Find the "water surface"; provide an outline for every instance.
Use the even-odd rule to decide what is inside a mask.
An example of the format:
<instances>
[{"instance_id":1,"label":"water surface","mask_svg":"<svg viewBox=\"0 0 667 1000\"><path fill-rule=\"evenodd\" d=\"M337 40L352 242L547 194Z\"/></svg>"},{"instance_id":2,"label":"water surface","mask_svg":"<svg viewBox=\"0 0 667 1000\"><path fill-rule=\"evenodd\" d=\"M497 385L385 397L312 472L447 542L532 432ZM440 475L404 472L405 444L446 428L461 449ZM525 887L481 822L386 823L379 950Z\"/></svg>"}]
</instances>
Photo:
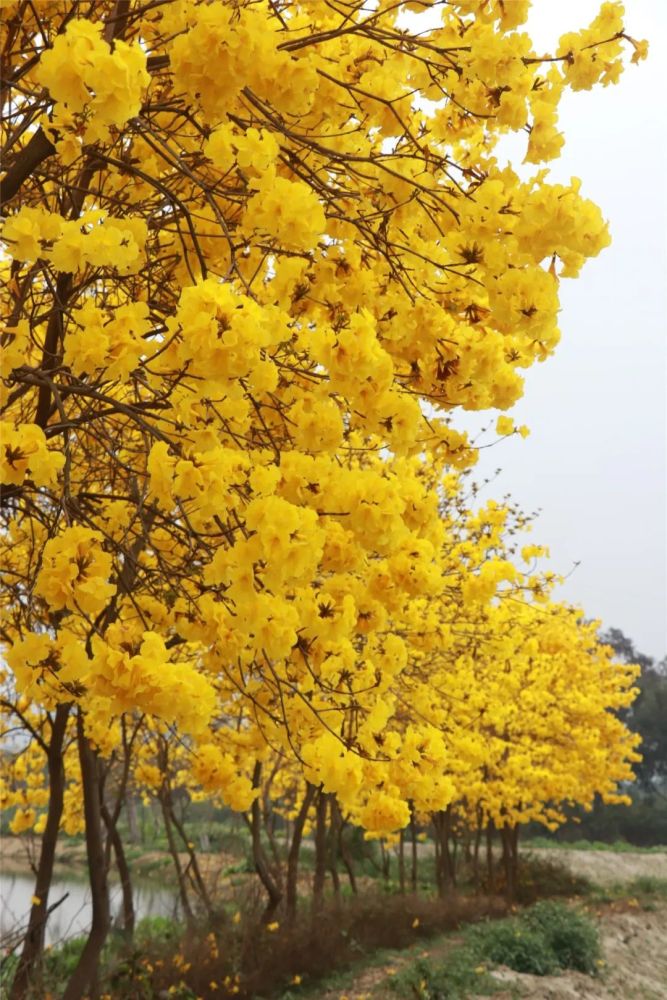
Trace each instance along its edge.
<instances>
[{"instance_id":1,"label":"water surface","mask_svg":"<svg viewBox=\"0 0 667 1000\"><path fill-rule=\"evenodd\" d=\"M54 878L49 896L49 907L67 894L67 898L51 913L46 926L46 944L55 944L67 938L88 933L92 912L90 890L86 880L59 876ZM20 873L1 873L0 878L0 937L17 930L27 924L35 882L32 876ZM135 914L137 920L149 916L175 917L178 913L178 902L177 893L161 884L157 873L154 879L133 880ZM110 887L112 920L120 925L119 916L122 912L122 897L120 885L112 883Z\"/></svg>"}]
</instances>

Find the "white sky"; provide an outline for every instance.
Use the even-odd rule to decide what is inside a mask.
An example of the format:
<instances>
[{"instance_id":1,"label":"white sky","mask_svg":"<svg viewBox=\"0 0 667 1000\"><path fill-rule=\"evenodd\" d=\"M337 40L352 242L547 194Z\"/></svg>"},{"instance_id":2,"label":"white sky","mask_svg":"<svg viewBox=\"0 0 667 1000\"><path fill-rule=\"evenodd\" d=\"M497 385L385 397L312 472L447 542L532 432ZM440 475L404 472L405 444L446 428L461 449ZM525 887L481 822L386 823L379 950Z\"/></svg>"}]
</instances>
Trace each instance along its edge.
<instances>
[{"instance_id":1,"label":"white sky","mask_svg":"<svg viewBox=\"0 0 667 1000\"><path fill-rule=\"evenodd\" d=\"M582 606L588 615L623 630L641 651L660 659L667 651L667 540L666 536L667 374L667 244L665 106L667 91L667 2L663 0L626 0L626 29L632 37L650 39L649 59L638 66L629 65L617 86L566 95L561 103L560 126L567 139L562 157L551 166L554 181L567 181L573 175L583 178L582 193L599 204L610 223L614 243L596 259L586 264L579 279L561 282L561 342L554 358L527 371L525 396L511 412L517 423L528 423L532 435L525 441L515 436L483 452L474 477L479 480L500 466L504 472L489 489L494 497L509 491L525 511L543 510L532 531L531 541L550 546L554 571L567 574L576 560L581 563L555 596ZM552 50L561 33L588 25L600 6L596 0L534 0L529 29L538 50Z\"/></svg>"}]
</instances>

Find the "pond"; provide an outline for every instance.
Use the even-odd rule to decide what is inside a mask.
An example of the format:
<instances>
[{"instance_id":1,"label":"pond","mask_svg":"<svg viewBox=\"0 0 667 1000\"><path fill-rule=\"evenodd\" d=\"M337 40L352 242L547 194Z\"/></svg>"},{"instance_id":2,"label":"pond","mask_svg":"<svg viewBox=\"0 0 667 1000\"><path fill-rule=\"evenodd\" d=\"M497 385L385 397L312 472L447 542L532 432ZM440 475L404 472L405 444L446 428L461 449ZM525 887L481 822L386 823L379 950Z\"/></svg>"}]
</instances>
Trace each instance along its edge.
<instances>
[{"instance_id":1,"label":"pond","mask_svg":"<svg viewBox=\"0 0 667 1000\"><path fill-rule=\"evenodd\" d=\"M91 903L90 890L85 880L68 877L55 877L49 896L49 906L68 895L51 914L46 927L46 945L55 944L67 938L79 936L88 932L91 918ZM0 938L26 925L34 889L34 880L32 876L20 873L1 873L0 878ZM176 892L160 884L158 874L154 881L147 879L133 881L135 914L137 920L150 916L176 917L178 913L178 898ZM112 883L110 887L112 922L116 922L122 909L122 901L120 885Z\"/></svg>"}]
</instances>

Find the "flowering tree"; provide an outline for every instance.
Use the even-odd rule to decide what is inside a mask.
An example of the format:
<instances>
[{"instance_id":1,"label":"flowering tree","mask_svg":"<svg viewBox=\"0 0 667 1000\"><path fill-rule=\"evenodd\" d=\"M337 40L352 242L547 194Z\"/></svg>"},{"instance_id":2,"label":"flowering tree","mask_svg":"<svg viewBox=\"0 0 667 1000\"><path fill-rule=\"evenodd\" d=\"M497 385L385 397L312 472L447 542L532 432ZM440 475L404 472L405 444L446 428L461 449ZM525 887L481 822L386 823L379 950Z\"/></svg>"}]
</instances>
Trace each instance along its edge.
<instances>
[{"instance_id":1,"label":"flowering tree","mask_svg":"<svg viewBox=\"0 0 667 1000\"><path fill-rule=\"evenodd\" d=\"M550 185L544 163L558 155L557 107L563 92L617 81L627 51L636 62L647 49L624 32L621 4L606 3L588 29L563 36L554 54L537 53L523 28L528 2L340 3L317 0L100 0L93 4L18 0L5 4L2 42L5 155L2 193L6 322L2 338L2 635L9 669L5 707L49 779L17 815L16 828L43 829L35 896L13 996L24 996L41 950L57 831L67 810L68 779L80 787L94 904L91 934L65 998L81 997L92 980L109 925L107 862L135 744L145 724L185 742L195 780L238 810L252 809L257 796L256 764L272 751L292 760L314 785L333 789L335 768L372 768L356 806L360 822L381 833L405 824L409 790L378 776L396 757L373 737L397 714L394 686L407 667L428 674L415 634L442 634L437 607L456 572L462 599L491 601L503 580L520 587L514 566L480 536L460 552L441 516L449 471L475 462L474 448L450 423L455 409L509 408L522 393L523 371L550 355L558 342L558 287L610 241L599 209L580 194L580 181ZM510 131L525 134L525 162L539 168L527 181L497 157L497 142ZM125 761L115 807L104 796L111 761ZM440 716L414 721L432 739ZM430 775L442 770L444 757L434 753Z\"/></svg>"}]
</instances>

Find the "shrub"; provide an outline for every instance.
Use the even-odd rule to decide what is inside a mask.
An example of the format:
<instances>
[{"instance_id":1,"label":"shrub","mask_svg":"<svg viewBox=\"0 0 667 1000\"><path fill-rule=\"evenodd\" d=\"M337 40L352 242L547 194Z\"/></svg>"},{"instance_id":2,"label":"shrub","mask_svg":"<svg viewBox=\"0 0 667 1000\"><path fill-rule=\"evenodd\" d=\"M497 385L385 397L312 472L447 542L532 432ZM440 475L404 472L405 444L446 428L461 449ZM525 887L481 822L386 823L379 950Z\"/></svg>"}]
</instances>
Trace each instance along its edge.
<instances>
[{"instance_id":1,"label":"shrub","mask_svg":"<svg viewBox=\"0 0 667 1000\"><path fill-rule=\"evenodd\" d=\"M571 969L589 974L595 974L600 956L599 934L596 927L586 915L557 901L545 901L535 905L520 917L486 925L469 932L477 939L479 958L498 964L505 965L517 972L547 975L562 969Z\"/></svg>"},{"instance_id":2,"label":"shrub","mask_svg":"<svg viewBox=\"0 0 667 1000\"><path fill-rule=\"evenodd\" d=\"M546 936L539 927L530 927L520 920L507 920L479 929L477 936L477 949L478 957L497 965L504 965L517 972L542 976L551 974L557 971L559 966Z\"/></svg>"},{"instance_id":3,"label":"shrub","mask_svg":"<svg viewBox=\"0 0 667 1000\"><path fill-rule=\"evenodd\" d=\"M592 883L585 876L575 875L560 861L528 855L522 858L519 865L516 898L519 903L530 904L539 899L554 897L566 897L588 895L592 888Z\"/></svg>"},{"instance_id":4,"label":"shrub","mask_svg":"<svg viewBox=\"0 0 667 1000\"><path fill-rule=\"evenodd\" d=\"M662 879L652 876L639 876L630 882L625 884L623 888L626 895L634 896L663 897L667 897L667 879Z\"/></svg>"},{"instance_id":5,"label":"shrub","mask_svg":"<svg viewBox=\"0 0 667 1000\"><path fill-rule=\"evenodd\" d=\"M559 968L580 971L591 975L595 973L600 955L600 944L598 930L591 920L583 913L553 901L544 901L531 908L523 919L529 929L543 935L552 953Z\"/></svg>"},{"instance_id":6,"label":"shrub","mask_svg":"<svg viewBox=\"0 0 667 1000\"><path fill-rule=\"evenodd\" d=\"M486 970L478 964L478 959L475 949L468 946L454 949L445 962L434 965L426 959L419 959L393 977L390 983L391 988L400 996L416 1000L464 1000L472 995L483 995L495 992L498 987Z\"/></svg>"}]
</instances>

